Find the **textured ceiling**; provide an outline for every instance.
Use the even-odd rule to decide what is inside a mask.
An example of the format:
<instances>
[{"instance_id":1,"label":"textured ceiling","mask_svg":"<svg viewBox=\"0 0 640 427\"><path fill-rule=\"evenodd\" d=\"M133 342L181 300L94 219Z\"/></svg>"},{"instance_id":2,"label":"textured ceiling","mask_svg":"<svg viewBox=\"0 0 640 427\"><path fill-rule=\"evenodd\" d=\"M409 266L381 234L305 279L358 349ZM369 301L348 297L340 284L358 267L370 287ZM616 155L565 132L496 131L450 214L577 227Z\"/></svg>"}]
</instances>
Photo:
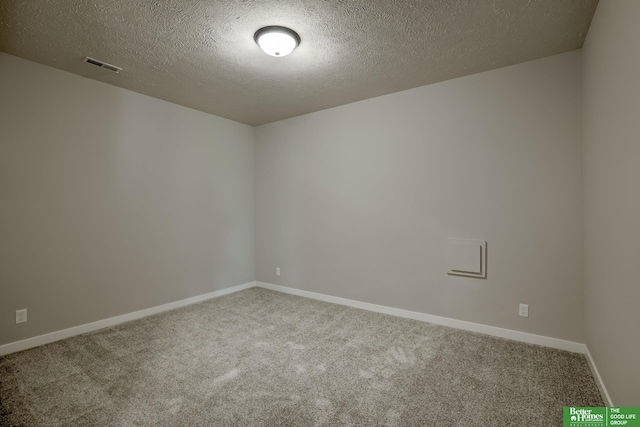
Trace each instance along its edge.
<instances>
[{"instance_id":1,"label":"textured ceiling","mask_svg":"<svg viewBox=\"0 0 640 427\"><path fill-rule=\"evenodd\" d=\"M360 100L576 49L581 48L597 4L597 0L325 0L232 0L0 0L0 50L18 56L87 77L248 124L257 125ZM253 41L254 32L265 25L285 25L299 33L303 42L289 57L275 58L264 54ZM117 74L80 62L86 55L121 67L125 70Z\"/></svg>"}]
</instances>

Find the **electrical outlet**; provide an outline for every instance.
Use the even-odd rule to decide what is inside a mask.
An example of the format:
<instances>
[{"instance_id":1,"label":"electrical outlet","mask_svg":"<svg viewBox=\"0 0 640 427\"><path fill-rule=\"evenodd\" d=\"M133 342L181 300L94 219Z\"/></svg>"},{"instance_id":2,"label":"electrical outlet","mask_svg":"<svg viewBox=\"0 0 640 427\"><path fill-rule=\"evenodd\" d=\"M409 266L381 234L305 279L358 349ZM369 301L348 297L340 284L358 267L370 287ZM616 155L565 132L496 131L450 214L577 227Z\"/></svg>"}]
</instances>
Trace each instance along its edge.
<instances>
[{"instance_id":1,"label":"electrical outlet","mask_svg":"<svg viewBox=\"0 0 640 427\"><path fill-rule=\"evenodd\" d=\"M519 316L524 317L529 317L528 310L528 305L526 304L520 304L519 307Z\"/></svg>"},{"instance_id":2,"label":"electrical outlet","mask_svg":"<svg viewBox=\"0 0 640 427\"><path fill-rule=\"evenodd\" d=\"M16 310L15 315L15 322L16 324L23 323L27 322L27 309L23 309L19 310Z\"/></svg>"},{"instance_id":3,"label":"electrical outlet","mask_svg":"<svg viewBox=\"0 0 640 427\"><path fill-rule=\"evenodd\" d=\"M276 275L279 276L281 275L280 270L280 268L276 268Z\"/></svg>"}]
</instances>

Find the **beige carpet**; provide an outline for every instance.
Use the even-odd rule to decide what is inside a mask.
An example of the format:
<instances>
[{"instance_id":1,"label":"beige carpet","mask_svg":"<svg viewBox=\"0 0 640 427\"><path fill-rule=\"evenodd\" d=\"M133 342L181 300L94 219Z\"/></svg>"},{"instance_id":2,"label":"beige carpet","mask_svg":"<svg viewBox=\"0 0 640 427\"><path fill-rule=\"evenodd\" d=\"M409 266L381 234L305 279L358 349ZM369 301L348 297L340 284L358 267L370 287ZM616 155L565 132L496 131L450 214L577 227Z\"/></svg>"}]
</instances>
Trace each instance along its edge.
<instances>
[{"instance_id":1,"label":"beige carpet","mask_svg":"<svg viewBox=\"0 0 640 427\"><path fill-rule=\"evenodd\" d=\"M602 401L583 355L520 343L254 288L231 295L0 358L0 426L486 426L561 426L563 406L603 406Z\"/></svg>"}]
</instances>

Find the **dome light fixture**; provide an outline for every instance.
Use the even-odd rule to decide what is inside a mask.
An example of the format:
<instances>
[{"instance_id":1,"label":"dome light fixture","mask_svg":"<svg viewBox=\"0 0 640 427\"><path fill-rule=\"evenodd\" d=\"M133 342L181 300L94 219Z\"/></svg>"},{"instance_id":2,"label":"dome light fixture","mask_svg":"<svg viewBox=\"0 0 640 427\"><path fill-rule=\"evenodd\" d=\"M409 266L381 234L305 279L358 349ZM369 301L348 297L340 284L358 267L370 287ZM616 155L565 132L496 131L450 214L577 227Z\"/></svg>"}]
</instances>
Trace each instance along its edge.
<instances>
[{"instance_id":1,"label":"dome light fixture","mask_svg":"<svg viewBox=\"0 0 640 427\"><path fill-rule=\"evenodd\" d=\"M300 44L301 40L298 34L294 31L288 28L280 26L269 26L259 29L254 35L254 39L263 51L269 55L276 57L283 57L288 55Z\"/></svg>"}]
</instances>

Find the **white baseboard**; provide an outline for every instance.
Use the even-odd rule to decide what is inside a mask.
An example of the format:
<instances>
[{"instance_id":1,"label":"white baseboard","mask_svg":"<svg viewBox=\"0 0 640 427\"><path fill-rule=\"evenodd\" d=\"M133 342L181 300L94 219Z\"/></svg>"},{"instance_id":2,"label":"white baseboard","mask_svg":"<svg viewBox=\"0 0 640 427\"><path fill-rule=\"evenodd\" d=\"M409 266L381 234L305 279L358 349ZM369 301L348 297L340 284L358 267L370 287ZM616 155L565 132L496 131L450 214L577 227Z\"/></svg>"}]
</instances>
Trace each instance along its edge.
<instances>
[{"instance_id":1,"label":"white baseboard","mask_svg":"<svg viewBox=\"0 0 640 427\"><path fill-rule=\"evenodd\" d=\"M256 286L276 291L357 308L375 312L432 323L484 334L548 347L578 353L585 353L585 344L570 341L512 330L465 321L406 310L363 302L297 289L261 282L256 282Z\"/></svg>"},{"instance_id":2,"label":"white baseboard","mask_svg":"<svg viewBox=\"0 0 640 427\"><path fill-rule=\"evenodd\" d=\"M259 287L285 293L385 314L437 324L498 337L584 354L606 406L614 406L591 355L585 344L491 326L422 313L347 299L293 288L261 282L251 282L244 284L138 311L121 315L7 344L0 346L0 356L24 350L57 341L74 336L112 326L218 297L254 287Z\"/></svg>"},{"instance_id":3,"label":"white baseboard","mask_svg":"<svg viewBox=\"0 0 640 427\"><path fill-rule=\"evenodd\" d=\"M589 351L587 346L585 344L585 354L587 362L590 368L598 388L606 406L615 406L606 388L594 361Z\"/></svg>"},{"instance_id":4,"label":"white baseboard","mask_svg":"<svg viewBox=\"0 0 640 427\"><path fill-rule=\"evenodd\" d=\"M0 356L28 349L57 341L85 333L94 331L126 322L200 302L254 287L256 282L250 282L245 284L235 286L212 292L157 306L93 322L46 334L7 344L0 346Z\"/></svg>"},{"instance_id":5,"label":"white baseboard","mask_svg":"<svg viewBox=\"0 0 640 427\"><path fill-rule=\"evenodd\" d=\"M386 314L447 326L455 328L514 340L572 352L584 354L598 388L606 406L615 406L606 388L594 361L586 345L581 343L506 329L497 327L416 312L368 303L282 286L257 281L255 286L280 292L323 301Z\"/></svg>"}]
</instances>

